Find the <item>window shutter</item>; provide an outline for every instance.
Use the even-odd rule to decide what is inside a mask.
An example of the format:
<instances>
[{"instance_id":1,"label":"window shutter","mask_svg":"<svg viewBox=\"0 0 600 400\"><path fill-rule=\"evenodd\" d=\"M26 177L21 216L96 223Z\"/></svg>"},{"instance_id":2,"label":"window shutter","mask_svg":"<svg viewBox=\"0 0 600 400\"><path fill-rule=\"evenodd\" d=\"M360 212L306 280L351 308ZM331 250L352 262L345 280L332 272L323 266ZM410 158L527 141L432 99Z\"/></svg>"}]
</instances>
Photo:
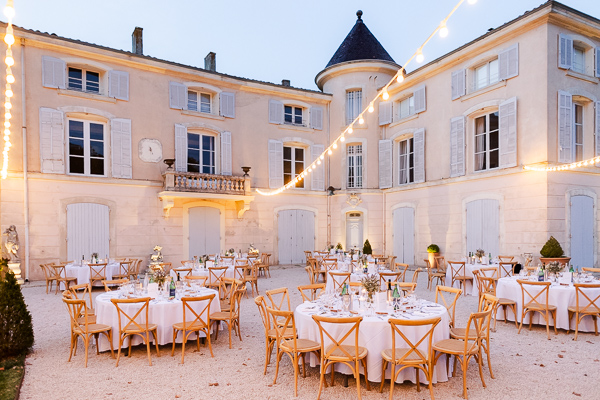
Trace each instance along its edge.
<instances>
[{"instance_id":1,"label":"window shutter","mask_svg":"<svg viewBox=\"0 0 600 400\"><path fill-rule=\"evenodd\" d=\"M600 47L596 47L594 52L595 56L595 75L596 77L600 77Z\"/></svg>"},{"instance_id":2,"label":"window shutter","mask_svg":"<svg viewBox=\"0 0 600 400\"><path fill-rule=\"evenodd\" d=\"M221 155L221 175L232 175L232 145L231 132L225 131L220 133Z\"/></svg>"},{"instance_id":3,"label":"window shutter","mask_svg":"<svg viewBox=\"0 0 600 400\"><path fill-rule=\"evenodd\" d=\"M129 100L129 73L122 71L108 71L108 97L113 97L120 100Z\"/></svg>"},{"instance_id":4,"label":"window shutter","mask_svg":"<svg viewBox=\"0 0 600 400\"><path fill-rule=\"evenodd\" d=\"M225 117L230 118L235 118L235 94L228 92L221 92L220 95L220 114Z\"/></svg>"},{"instance_id":5,"label":"window shutter","mask_svg":"<svg viewBox=\"0 0 600 400\"><path fill-rule=\"evenodd\" d=\"M65 133L63 112L56 110L42 107L40 110L40 147L41 169L42 173L52 173L65 174L64 161L64 141Z\"/></svg>"},{"instance_id":6,"label":"window shutter","mask_svg":"<svg viewBox=\"0 0 600 400\"><path fill-rule=\"evenodd\" d=\"M558 122L559 162L566 163L572 162L572 96L569 92L559 91L558 94Z\"/></svg>"},{"instance_id":7,"label":"window shutter","mask_svg":"<svg viewBox=\"0 0 600 400\"><path fill-rule=\"evenodd\" d=\"M324 162L322 162L321 165L316 165L311 174L311 189L314 190L321 191L325 190L324 185ZM313 162L317 160L324 151L324 145L311 145L312 159Z\"/></svg>"},{"instance_id":8,"label":"window shutter","mask_svg":"<svg viewBox=\"0 0 600 400\"><path fill-rule=\"evenodd\" d=\"M312 107L311 110L311 127L314 129L318 130L322 130L323 126L323 109L320 107Z\"/></svg>"},{"instance_id":9,"label":"window shutter","mask_svg":"<svg viewBox=\"0 0 600 400\"><path fill-rule=\"evenodd\" d=\"M599 101L595 103L595 155L596 157L600 156L600 101ZM595 165L600 167L600 162Z\"/></svg>"},{"instance_id":10,"label":"window shutter","mask_svg":"<svg viewBox=\"0 0 600 400\"><path fill-rule=\"evenodd\" d=\"M389 124L392 122L392 103L393 102L389 101L383 102L383 101L379 103L379 124L380 126L384 125Z\"/></svg>"},{"instance_id":11,"label":"window shutter","mask_svg":"<svg viewBox=\"0 0 600 400\"><path fill-rule=\"evenodd\" d=\"M179 172L187 172L187 154L188 150L187 135L187 128L183 125L175 124L175 170Z\"/></svg>"},{"instance_id":12,"label":"window shutter","mask_svg":"<svg viewBox=\"0 0 600 400\"><path fill-rule=\"evenodd\" d=\"M279 124L283 124L284 116L284 107L283 103L275 100L269 100L269 123Z\"/></svg>"},{"instance_id":13,"label":"window shutter","mask_svg":"<svg viewBox=\"0 0 600 400\"><path fill-rule=\"evenodd\" d=\"M66 64L64 61L57 58L46 56L42 56L42 83L44 87L58 88L62 89L66 88Z\"/></svg>"},{"instance_id":14,"label":"window shutter","mask_svg":"<svg viewBox=\"0 0 600 400\"><path fill-rule=\"evenodd\" d=\"M500 168L513 167L517 165L517 101L516 96L503 102L499 106L499 134L500 138L499 143Z\"/></svg>"},{"instance_id":15,"label":"window shutter","mask_svg":"<svg viewBox=\"0 0 600 400\"><path fill-rule=\"evenodd\" d=\"M132 178L132 150L131 127L131 119L111 119L111 143L112 165L112 176L116 178Z\"/></svg>"},{"instance_id":16,"label":"window shutter","mask_svg":"<svg viewBox=\"0 0 600 400\"><path fill-rule=\"evenodd\" d=\"M513 77L518 76L518 43L513 45L499 53L499 80L506 80Z\"/></svg>"},{"instance_id":17,"label":"window shutter","mask_svg":"<svg viewBox=\"0 0 600 400\"><path fill-rule=\"evenodd\" d=\"M414 99L414 112L415 114L426 111L426 95L425 86L423 85L415 90L414 95L413 93Z\"/></svg>"},{"instance_id":18,"label":"window shutter","mask_svg":"<svg viewBox=\"0 0 600 400\"><path fill-rule=\"evenodd\" d=\"M567 35L563 34L559 34L559 57L558 64L559 68L568 69L572 69L573 49L573 40Z\"/></svg>"},{"instance_id":19,"label":"window shutter","mask_svg":"<svg viewBox=\"0 0 600 400\"><path fill-rule=\"evenodd\" d=\"M420 183L425 182L425 157L424 153L425 139L425 130L422 128L414 132L413 136L414 154L414 183Z\"/></svg>"},{"instance_id":20,"label":"window shutter","mask_svg":"<svg viewBox=\"0 0 600 400\"><path fill-rule=\"evenodd\" d=\"M457 71L452 72L451 79L451 99L454 100L466 94L466 69L462 69Z\"/></svg>"},{"instance_id":21,"label":"window shutter","mask_svg":"<svg viewBox=\"0 0 600 400\"><path fill-rule=\"evenodd\" d=\"M392 140L379 140L379 188L383 189L392 187Z\"/></svg>"},{"instance_id":22,"label":"window shutter","mask_svg":"<svg viewBox=\"0 0 600 400\"><path fill-rule=\"evenodd\" d=\"M450 176L453 177L465 175L465 118L461 116L451 119L450 140L450 150L451 154L450 159L451 164L450 169Z\"/></svg>"},{"instance_id":23,"label":"window shutter","mask_svg":"<svg viewBox=\"0 0 600 400\"><path fill-rule=\"evenodd\" d=\"M170 108L178 109L183 110L187 108L186 106L187 90L186 86L180 83L171 81L169 84Z\"/></svg>"},{"instance_id":24,"label":"window shutter","mask_svg":"<svg viewBox=\"0 0 600 400\"><path fill-rule=\"evenodd\" d=\"M283 142L275 140L269 140L268 146L269 154L269 188L278 188L284 185L283 175Z\"/></svg>"}]
</instances>

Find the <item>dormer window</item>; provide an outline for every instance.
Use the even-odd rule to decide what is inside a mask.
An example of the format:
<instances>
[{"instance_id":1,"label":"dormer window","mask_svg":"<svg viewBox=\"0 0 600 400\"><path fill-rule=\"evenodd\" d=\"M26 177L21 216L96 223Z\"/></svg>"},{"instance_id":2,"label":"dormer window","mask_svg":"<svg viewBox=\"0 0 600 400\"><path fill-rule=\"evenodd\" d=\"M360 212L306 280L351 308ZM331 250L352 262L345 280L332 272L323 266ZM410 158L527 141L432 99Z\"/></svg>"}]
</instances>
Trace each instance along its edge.
<instances>
[{"instance_id":1,"label":"dormer window","mask_svg":"<svg viewBox=\"0 0 600 400\"><path fill-rule=\"evenodd\" d=\"M303 125L303 110L301 107L297 107L288 105L284 105L284 123L287 124L299 125Z\"/></svg>"},{"instance_id":2,"label":"dormer window","mask_svg":"<svg viewBox=\"0 0 600 400\"><path fill-rule=\"evenodd\" d=\"M100 73L79 68L69 67L68 70L68 89L81 91L93 93L100 93Z\"/></svg>"},{"instance_id":3,"label":"dormer window","mask_svg":"<svg viewBox=\"0 0 600 400\"><path fill-rule=\"evenodd\" d=\"M211 94L207 93L197 92L199 91L188 90L187 103L187 109L190 111L196 111L206 113L211 113Z\"/></svg>"}]
</instances>

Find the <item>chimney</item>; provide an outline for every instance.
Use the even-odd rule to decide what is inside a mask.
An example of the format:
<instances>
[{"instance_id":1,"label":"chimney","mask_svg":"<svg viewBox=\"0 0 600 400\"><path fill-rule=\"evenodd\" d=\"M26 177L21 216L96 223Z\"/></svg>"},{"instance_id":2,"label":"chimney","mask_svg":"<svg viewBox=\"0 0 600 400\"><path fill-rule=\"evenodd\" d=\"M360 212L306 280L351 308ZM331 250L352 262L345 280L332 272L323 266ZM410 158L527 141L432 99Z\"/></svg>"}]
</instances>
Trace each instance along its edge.
<instances>
[{"instance_id":1,"label":"chimney","mask_svg":"<svg viewBox=\"0 0 600 400\"><path fill-rule=\"evenodd\" d=\"M143 55L143 43L142 34L143 28L139 27L135 27L135 28L132 34L132 51L134 54Z\"/></svg>"},{"instance_id":2,"label":"chimney","mask_svg":"<svg viewBox=\"0 0 600 400\"><path fill-rule=\"evenodd\" d=\"M209 52L207 56L204 59L204 69L207 70L211 71L216 72L216 53L212 52Z\"/></svg>"},{"instance_id":3,"label":"chimney","mask_svg":"<svg viewBox=\"0 0 600 400\"><path fill-rule=\"evenodd\" d=\"M291 83L289 79L284 79L281 84L282 86L289 87L291 86Z\"/></svg>"}]
</instances>

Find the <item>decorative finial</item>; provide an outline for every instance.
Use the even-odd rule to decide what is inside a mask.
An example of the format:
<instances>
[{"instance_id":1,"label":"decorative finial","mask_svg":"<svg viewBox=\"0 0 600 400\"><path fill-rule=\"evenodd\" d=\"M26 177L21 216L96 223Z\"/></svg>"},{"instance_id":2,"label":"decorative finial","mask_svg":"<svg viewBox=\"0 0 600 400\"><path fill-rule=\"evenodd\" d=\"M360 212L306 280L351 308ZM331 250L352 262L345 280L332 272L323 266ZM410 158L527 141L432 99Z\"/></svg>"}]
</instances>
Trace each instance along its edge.
<instances>
[{"instance_id":1,"label":"decorative finial","mask_svg":"<svg viewBox=\"0 0 600 400\"><path fill-rule=\"evenodd\" d=\"M364 13L360 10L359 9L356 13L356 14L358 18L358 20L361 20L361 18L363 14Z\"/></svg>"}]
</instances>

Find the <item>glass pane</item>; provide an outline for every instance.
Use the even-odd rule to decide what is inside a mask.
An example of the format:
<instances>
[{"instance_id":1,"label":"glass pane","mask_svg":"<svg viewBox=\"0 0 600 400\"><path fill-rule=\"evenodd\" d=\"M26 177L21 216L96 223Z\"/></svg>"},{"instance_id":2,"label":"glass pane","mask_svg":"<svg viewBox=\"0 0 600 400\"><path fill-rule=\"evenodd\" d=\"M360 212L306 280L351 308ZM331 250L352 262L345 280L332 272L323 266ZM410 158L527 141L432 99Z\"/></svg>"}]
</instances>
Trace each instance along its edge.
<instances>
[{"instance_id":1,"label":"glass pane","mask_svg":"<svg viewBox=\"0 0 600 400\"><path fill-rule=\"evenodd\" d=\"M304 179L301 180L296 183L296 187L299 188L304 188Z\"/></svg>"},{"instance_id":2,"label":"glass pane","mask_svg":"<svg viewBox=\"0 0 600 400\"><path fill-rule=\"evenodd\" d=\"M284 159L289 160L291 160L291 147L284 147L283 150L283 155Z\"/></svg>"},{"instance_id":3,"label":"glass pane","mask_svg":"<svg viewBox=\"0 0 600 400\"><path fill-rule=\"evenodd\" d=\"M497 59L492 61L489 64L489 84L492 84L498 82L499 75L498 68L498 61Z\"/></svg>"},{"instance_id":4,"label":"glass pane","mask_svg":"<svg viewBox=\"0 0 600 400\"><path fill-rule=\"evenodd\" d=\"M483 135L477 135L475 138L475 152L478 153L482 152L486 150L486 138L485 134L481 134Z\"/></svg>"},{"instance_id":5,"label":"glass pane","mask_svg":"<svg viewBox=\"0 0 600 400\"><path fill-rule=\"evenodd\" d=\"M214 150L214 138L213 136L209 136L203 135L202 138L202 148L205 150Z\"/></svg>"},{"instance_id":6,"label":"glass pane","mask_svg":"<svg viewBox=\"0 0 600 400\"><path fill-rule=\"evenodd\" d=\"M81 157L69 157L69 172L72 173L83 174L84 172L84 159Z\"/></svg>"},{"instance_id":7,"label":"glass pane","mask_svg":"<svg viewBox=\"0 0 600 400\"><path fill-rule=\"evenodd\" d=\"M301 162L296 162L295 165L295 174L298 175L302 173L304 169L304 164Z\"/></svg>"},{"instance_id":8,"label":"glass pane","mask_svg":"<svg viewBox=\"0 0 600 400\"><path fill-rule=\"evenodd\" d=\"M584 73L585 73L585 50L581 48L577 47L573 47L573 70L577 72Z\"/></svg>"},{"instance_id":9,"label":"glass pane","mask_svg":"<svg viewBox=\"0 0 600 400\"><path fill-rule=\"evenodd\" d=\"M302 124L302 109L300 108L295 108L294 111L295 116L294 123L297 124Z\"/></svg>"},{"instance_id":10,"label":"glass pane","mask_svg":"<svg viewBox=\"0 0 600 400\"><path fill-rule=\"evenodd\" d=\"M193 91L188 91L188 110L195 111L199 110L198 109L197 104L197 93Z\"/></svg>"},{"instance_id":11,"label":"glass pane","mask_svg":"<svg viewBox=\"0 0 600 400\"><path fill-rule=\"evenodd\" d=\"M284 106L284 122L291 123L292 123L292 107L290 106Z\"/></svg>"},{"instance_id":12,"label":"glass pane","mask_svg":"<svg viewBox=\"0 0 600 400\"><path fill-rule=\"evenodd\" d=\"M104 156L104 143L99 141L90 141L90 156L92 157L96 157L103 158Z\"/></svg>"},{"instance_id":13,"label":"glass pane","mask_svg":"<svg viewBox=\"0 0 600 400\"><path fill-rule=\"evenodd\" d=\"M408 99L406 99L400 102L400 118L404 118L408 116L409 114L409 103Z\"/></svg>"},{"instance_id":14,"label":"glass pane","mask_svg":"<svg viewBox=\"0 0 600 400\"><path fill-rule=\"evenodd\" d=\"M188 148L195 149L199 149L199 136L198 134L194 134L188 133L187 137L188 139Z\"/></svg>"},{"instance_id":15,"label":"glass pane","mask_svg":"<svg viewBox=\"0 0 600 400\"><path fill-rule=\"evenodd\" d=\"M69 89L81 90L83 89L82 84L82 73L81 69L71 68L69 68L68 73L68 85Z\"/></svg>"},{"instance_id":16,"label":"glass pane","mask_svg":"<svg viewBox=\"0 0 600 400\"><path fill-rule=\"evenodd\" d=\"M490 150L494 150L499 148L499 135L498 131L494 131L489 133L489 146Z\"/></svg>"},{"instance_id":17,"label":"glass pane","mask_svg":"<svg viewBox=\"0 0 600 400\"><path fill-rule=\"evenodd\" d=\"M489 128L490 132L493 131L498 130L499 124L499 116L498 112L494 112L496 113L489 114Z\"/></svg>"},{"instance_id":18,"label":"glass pane","mask_svg":"<svg viewBox=\"0 0 600 400\"><path fill-rule=\"evenodd\" d=\"M476 118L475 123L475 133L477 134L481 134L485 132L486 118L486 116L484 116Z\"/></svg>"},{"instance_id":19,"label":"glass pane","mask_svg":"<svg viewBox=\"0 0 600 400\"><path fill-rule=\"evenodd\" d=\"M286 184L290 182L292 180L291 175L292 174L284 174L284 184Z\"/></svg>"},{"instance_id":20,"label":"glass pane","mask_svg":"<svg viewBox=\"0 0 600 400\"><path fill-rule=\"evenodd\" d=\"M200 164L200 151L195 149L188 148L188 164Z\"/></svg>"},{"instance_id":21,"label":"glass pane","mask_svg":"<svg viewBox=\"0 0 600 400\"><path fill-rule=\"evenodd\" d=\"M297 162L300 161L304 161L304 149L300 148L296 148L295 151L295 159Z\"/></svg>"},{"instance_id":22,"label":"glass pane","mask_svg":"<svg viewBox=\"0 0 600 400\"><path fill-rule=\"evenodd\" d=\"M188 164L188 172L198 173L200 172L199 167L199 165L195 164Z\"/></svg>"},{"instance_id":23,"label":"glass pane","mask_svg":"<svg viewBox=\"0 0 600 400\"><path fill-rule=\"evenodd\" d=\"M480 153L482 154L476 154L475 157L475 170L477 171L485 169L485 153Z\"/></svg>"},{"instance_id":24,"label":"glass pane","mask_svg":"<svg viewBox=\"0 0 600 400\"><path fill-rule=\"evenodd\" d=\"M490 152L490 164L489 168L497 168L499 165L499 150L493 150L491 151Z\"/></svg>"},{"instance_id":25,"label":"glass pane","mask_svg":"<svg viewBox=\"0 0 600 400\"><path fill-rule=\"evenodd\" d=\"M86 74L86 91L98 93L99 91L99 73L87 71Z\"/></svg>"},{"instance_id":26,"label":"glass pane","mask_svg":"<svg viewBox=\"0 0 600 400\"><path fill-rule=\"evenodd\" d=\"M103 125L100 124L90 123L90 139L93 140L98 140L102 141L103 139Z\"/></svg>"},{"instance_id":27,"label":"glass pane","mask_svg":"<svg viewBox=\"0 0 600 400\"><path fill-rule=\"evenodd\" d=\"M214 165L213 160L213 155L212 151L207 150L203 150L205 151L202 151L202 158L203 166L208 166L212 167Z\"/></svg>"},{"instance_id":28,"label":"glass pane","mask_svg":"<svg viewBox=\"0 0 600 400\"><path fill-rule=\"evenodd\" d=\"M286 160L283 162L283 166L284 174L291 174L292 170L291 164L292 165L291 161Z\"/></svg>"},{"instance_id":29,"label":"glass pane","mask_svg":"<svg viewBox=\"0 0 600 400\"><path fill-rule=\"evenodd\" d=\"M90 159L90 173L93 175L104 175L104 160L102 159Z\"/></svg>"},{"instance_id":30,"label":"glass pane","mask_svg":"<svg viewBox=\"0 0 600 400\"><path fill-rule=\"evenodd\" d=\"M483 87L487 85L487 64L485 65L480 67L475 70L475 83L476 89L482 88Z\"/></svg>"},{"instance_id":31,"label":"glass pane","mask_svg":"<svg viewBox=\"0 0 600 400\"><path fill-rule=\"evenodd\" d=\"M84 154L84 141L79 139L71 138L69 140L69 155L74 155L83 156Z\"/></svg>"},{"instance_id":32,"label":"glass pane","mask_svg":"<svg viewBox=\"0 0 600 400\"><path fill-rule=\"evenodd\" d=\"M70 120L69 123L69 136L72 137L83 138L84 135L83 128L84 125L82 121L74 121Z\"/></svg>"},{"instance_id":33,"label":"glass pane","mask_svg":"<svg viewBox=\"0 0 600 400\"><path fill-rule=\"evenodd\" d=\"M210 113L211 111L211 96L208 94L203 94L205 93L201 94L201 112Z\"/></svg>"}]
</instances>

